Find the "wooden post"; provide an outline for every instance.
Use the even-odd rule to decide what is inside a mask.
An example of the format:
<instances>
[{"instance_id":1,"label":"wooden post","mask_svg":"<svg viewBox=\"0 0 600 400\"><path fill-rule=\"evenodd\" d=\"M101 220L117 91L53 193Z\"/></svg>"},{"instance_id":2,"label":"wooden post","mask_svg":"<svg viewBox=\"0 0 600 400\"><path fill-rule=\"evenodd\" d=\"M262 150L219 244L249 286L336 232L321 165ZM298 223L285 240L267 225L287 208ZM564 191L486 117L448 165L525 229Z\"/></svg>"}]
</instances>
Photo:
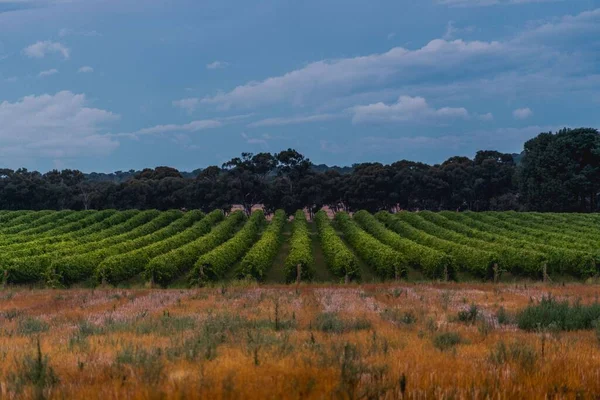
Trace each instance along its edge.
<instances>
[{"instance_id":1,"label":"wooden post","mask_svg":"<svg viewBox=\"0 0 600 400\"><path fill-rule=\"evenodd\" d=\"M302 265L301 264L297 264L297 271L296 284L299 285L301 281L302 267Z\"/></svg>"},{"instance_id":2,"label":"wooden post","mask_svg":"<svg viewBox=\"0 0 600 400\"><path fill-rule=\"evenodd\" d=\"M498 283L499 279L499 270L497 262L496 264L495 262L493 266L494 278L494 283Z\"/></svg>"},{"instance_id":3,"label":"wooden post","mask_svg":"<svg viewBox=\"0 0 600 400\"><path fill-rule=\"evenodd\" d=\"M154 286L154 272L153 272L148 283L149 288L154 288L155 284Z\"/></svg>"},{"instance_id":4,"label":"wooden post","mask_svg":"<svg viewBox=\"0 0 600 400\"><path fill-rule=\"evenodd\" d=\"M348 274L346 274L344 279L344 283L347 284L350 282L350 278Z\"/></svg>"},{"instance_id":5,"label":"wooden post","mask_svg":"<svg viewBox=\"0 0 600 400\"><path fill-rule=\"evenodd\" d=\"M449 279L448 267L446 264L444 267L444 280L446 283Z\"/></svg>"},{"instance_id":6,"label":"wooden post","mask_svg":"<svg viewBox=\"0 0 600 400\"><path fill-rule=\"evenodd\" d=\"M544 263L542 267L543 277L543 281L545 284L548 280L547 267L547 263Z\"/></svg>"}]
</instances>

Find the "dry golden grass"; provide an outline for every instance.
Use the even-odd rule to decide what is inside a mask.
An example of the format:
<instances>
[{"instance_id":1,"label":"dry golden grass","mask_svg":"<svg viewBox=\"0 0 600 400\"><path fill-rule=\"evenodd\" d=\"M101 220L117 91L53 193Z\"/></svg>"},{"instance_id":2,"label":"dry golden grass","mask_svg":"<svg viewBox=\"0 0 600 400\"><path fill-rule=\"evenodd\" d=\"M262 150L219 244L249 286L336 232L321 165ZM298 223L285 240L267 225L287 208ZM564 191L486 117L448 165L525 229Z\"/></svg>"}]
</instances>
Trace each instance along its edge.
<instances>
[{"instance_id":1,"label":"dry golden grass","mask_svg":"<svg viewBox=\"0 0 600 400\"><path fill-rule=\"evenodd\" d=\"M10 289L0 292L0 398L123 398L134 399L161 398L325 399L338 398L501 398L598 398L600 394L600 345L593 331L526 333L512 324L500 325L495 315L502 306L509 316L546 294L590 303L598 300L600 286L577 284L563 286L467 284L388 284L356 286L254 286L183 290L129 290L105 289L40 290ZM457 320L457 313L473 304L479 308L479 318L471 324ZM455 332L461 343L451 344ZM41 359L36 352L39 337Z\"/></svg>"}]
</instances>

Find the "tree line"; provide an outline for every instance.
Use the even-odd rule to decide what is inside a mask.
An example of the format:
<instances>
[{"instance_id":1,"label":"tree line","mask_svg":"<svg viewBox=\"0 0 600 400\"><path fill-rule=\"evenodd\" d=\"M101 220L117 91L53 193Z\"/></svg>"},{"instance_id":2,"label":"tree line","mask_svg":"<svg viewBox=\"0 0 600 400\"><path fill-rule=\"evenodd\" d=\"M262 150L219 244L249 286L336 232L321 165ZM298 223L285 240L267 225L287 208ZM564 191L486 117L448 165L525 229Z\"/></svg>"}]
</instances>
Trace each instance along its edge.
<instances>
[{"instance_id":1,"label":"tree line","mask_svg":"<svg viewBox=\"0 0 600 400\"><path fill-rule=\"evenodd\" d=\"M456 155L437 165L403 160L386 165L377 162L356 164L351 167L329 167L312 164L308 158L292 149L274 153L243 153L220 166L211 166L188 174L169 167L105 174L85 174L76 170L53 170L43 174L36 171L0 169L0 209L10 210L29 209L158 209L163 210L176 208L230 211L233 205L241 205L247 213L256 205L262 205L267 212L282 208L290 214L304 207L312 214L326 205L334 210L356 211L363 209L373 212L380 210L515 210L569 212L599 212L600 176L600 135L597 129L579 128L543 133L525 143L523 153L516 155L490 150L478 151L473 159Z\"/></svg>"}]
</instances>

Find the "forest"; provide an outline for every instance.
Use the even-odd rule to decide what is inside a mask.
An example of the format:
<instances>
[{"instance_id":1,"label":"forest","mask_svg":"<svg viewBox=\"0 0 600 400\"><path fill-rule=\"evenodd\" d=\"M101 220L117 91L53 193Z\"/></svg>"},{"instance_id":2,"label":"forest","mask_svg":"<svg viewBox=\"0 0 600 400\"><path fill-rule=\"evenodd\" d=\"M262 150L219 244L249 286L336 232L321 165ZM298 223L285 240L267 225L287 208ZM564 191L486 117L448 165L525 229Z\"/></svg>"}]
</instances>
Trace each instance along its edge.
<instances>
[{"instance_id":1,"label":"forest","mask_svg":"<svg viewBox=\"0 0 600 400\"><path fill-rule=\"evenodd\" d=\"M262 205L268 213L281 208L289 214L299 209L307 209L312 215L326 205L334 211L439 210L504 211L597 212L599 207L600 181L600 135L597 129L589 128L565 129L555 132L545 132L526 142L521 154L507 154L492 150L479 150L473 158L454 156L435 166L403 159L387 165L376 162L355 164L350 167L331 167L313 164L310 159L292 149L274 153L243 153L220 166L210 166L190 172L181 172L174 168L163 166L157 168L108 174L94 173L86 174L77 170L54 170L44 173L22 169L0 169L0 209L15 210L195 209L207 212L217 209L229 212L233 205L241 205L248 215L255 205Z\"/></svg>"}]
</instances>

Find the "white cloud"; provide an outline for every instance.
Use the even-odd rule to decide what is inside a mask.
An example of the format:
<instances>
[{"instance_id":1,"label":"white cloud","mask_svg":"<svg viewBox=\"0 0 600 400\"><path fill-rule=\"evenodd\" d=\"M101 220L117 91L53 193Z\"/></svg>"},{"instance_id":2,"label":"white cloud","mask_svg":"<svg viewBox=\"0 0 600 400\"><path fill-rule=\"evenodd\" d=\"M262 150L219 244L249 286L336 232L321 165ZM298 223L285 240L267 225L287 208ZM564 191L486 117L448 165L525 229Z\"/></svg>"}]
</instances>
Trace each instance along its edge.
<instances>
[{"instance_id":1,"label":"white cloud","mask_svg":"<svg viewBox=\"0 0 600 400\"><path fill-rule=\"evenodd\" d=\"M565 82L565 87L571 92L569 82L586 80L597 71L597 57L593 40L600 36L600 9L534 24L504 41L478 41L450 40L459 33L475 31L473 27L457 28L453 22L449 22L444 39L435 39L418 49L393 48L386 52L356 57L316 61L281 75L248 82L232 89L197 99L195 106L214 106L218 109L241 108L258 108L272 105L314 107L313 113L321 113L327 110L347 108L365 102L338 104L352 97L371 96L370 102L392 101L400 94L425 95L429 98L441 99L420 89L445 93L446 98L480 98L479 93L494 90L508 92L522 92L523 83L529 87L528 77L535 77L536 90L557 94L555 86L551 88L538 85L538 81ZM444 86L467 86L471 92L444 90ZM452 83L434 83L439 76L447 76ZM487 84L503 81L503 87ZM388 93L383 98L376 95L384 91ZM395 97L388 97L392 90L396 92Z\"/></svg>"},{"instance_id":2,"label":"white cloud","mask_svg":"<svg viewBox=\"0 0 600 400\"><path fill-rule=\"evenodd\" d=\"M105 155L117 148L119 143L109 136L101 134L102 127L107 123L117 120L119 116L105 110L88 107L86 98L84 94L77 94L67 91L63 91L52 95L27 96L13 103L6 101L0 103L0 154L7 159L16 159L24 157L46 157L57 159L68 157Z\"/></svg>"},{"instance_id":3,"label":"white cloud","mask_svg":"<svg viewBox=\"0 0 600 400\"><path fill-rule=\"evenodd\" d=\"M199 99L195 98L188 98L179 100L172 102L173 106L181 108L185 110L189 113L191 113L196 110L199 104Z\"/></svg>"},{"instance_id":4,"label":"white cloud","mask_svg":"<svg viewBox=\"0 0 600 400\"><path fill-rule=\"evenodd\" d=\"M326 121L334 119L340 116L333 114L318 114L314 115L304 116L291 117L287 117L269 118L250 123L247 127L265 127L280 126L300 124Z\"/></svg>"},{"instance_id":5,"label":"white cloud","mask_svg":"<svg viewBox=\"0 0 600 400\"><path fill-rule=\"evenodd\" d=\"M396 33L395 32L391 32L387 35L387 39L389 40L393 39L396 35Z\"/></svg>"},{"instance_id":6,"label":"white cloud","mask_svg":"<svg viewBox=\"0 0 600 400\"><path fill-rule=\"evenodd\" d=\"M202 104L215 105L221 108L238 107L254 107L283 102L289 102L300 105L308 95L336 92L342 94L369 85L383 85L393 77L402 76L410 78L443 71L450 71L469 60L480 57L495 57L497 66L507 63L511 58L507 54L517 54L516 49L511 48L509 53L507 46L499 42L485 42L475 41L467 42L460 40L448 41L436 38L418 50L408 50L401 47L392 48L389 52L359 57L314 62L300 69L275 77L268 78L262 81L253 81L229 91L201 99ZM469 63L469 69L477 68L476 63ZM490 69L483 64L482 68Z\"/></svg>"},{"instance_id":7,"label":"white cloud","mask_svg":"<svg viewBox=\"0 0 600 400\"><path fill-rule=\"evenodd\" d=\"M513 111L513 114L514 118L519 119L525 119L529 117L533 114L532 110L529 108L521 108Z\"/></svg>"},{"instance_id":8,"label":"white cloud","mask_svg":"<svg viewBox=\"0 0 600 400\"><path fill-rule=\"evenodd\" d=\"M352 123L375 122L393 122L416 121L437 121L441 119L461 118L465 119L469 117L468 111L462 107L458 108L446 107L435 109L428 105L425 99L421 97L400 96L396 103L389 105L381 102L363 106L356 106L349 110L353 113Z\"/></svg>"},{"instance_id":9,"label":"white cloud","mask_svg":"<svg viewBox=\"0 0 600 400\"><path fill-rule=\"evenodd\" d=\"M219 69L225 68L229 66L229 63L222 61L215 61L206 65L206 68L210 70Z\"/></svg>"},{"instance_id":10,"label":"white cloud","mask_svg":"<svg viewBox=\"0 0 600 400\"><path fill-rule=\"evenodd\" d=\"M477 118L483 121L492 121L494 118L492 113L490 112L489 112L485 114L478 115Z\"/></svg>"},{"instance_id":11,"label":"white cloud","mask_svg":"<svg viewBox=\"0 0 600 400\"><path fill-rule=\"evenodd\" d=\"M64 59L68 59L70 56L70 52L69 48L58 42L46 41L39 41L27 47L23 51L24 54L31 58L44 58L47 54L56 53L60 53Z\"/></svg>"},{"instance_id":12,"label":"white cloud","mask_svg":"<svg viewBox=\"0 0 600 400\"><path fill-rule=\"evenodd\" d=\"M592 10L585 11L575 15L567 15L549 20L538 22L534 26L520 34L517 39L521 41L527 40L529 41L553 39L559 39L566 42L570 48L574 44L570 42L570 36L575 35L582 35L590 41L594 34L600 34L600 8Z\"/></svg>"},{"instance_id":13,"label":"white cloud","mask_svg":"<svg viewBox=\"0 0 600 400\"><path fill-rule=\"evenodd\" d=\"M457 34L462 33L468 33L473 32L475 28L473 26L469 26L464 28L458 28L454 25L454 21L448 21L444 35L441 37L445 40L450 40L454 38Z\"/></svg>"},{"instance_id":14,"label":"white cloud","mask_svg":"<svg viewBox=\"0 0 600 400\"><path fill-rule=\"evenodd\" d=\"M78 69L78 73L91 73L95 70L90 66L83 66Z\"/></svg>"},{"instance_id":15,"label":"white cloud","mask_svg":"<svg viewBox=\"0 0 600 400\"><path fill-rule=\"evenodd\" d=\"M142 129L129 133L122 133L111 135L112 136L130 137L135 138L145 135L151 135L173 133L194 132L221 127L223 123L217 120L196 120L186 124L176 124L158 125L151 127Z\"/></svg>"},{"instance_id":16,"label":"white cloud","mask_svg":"<svg viewBox=\"0 0 600 400\"><path fill-rule=\"evenodd\" d=\"M46 70L39 73L38 76L39 78L50 76L58 73L59 71L56 69L49 69L51 70Z\"/></svg>"}]
</instances>

